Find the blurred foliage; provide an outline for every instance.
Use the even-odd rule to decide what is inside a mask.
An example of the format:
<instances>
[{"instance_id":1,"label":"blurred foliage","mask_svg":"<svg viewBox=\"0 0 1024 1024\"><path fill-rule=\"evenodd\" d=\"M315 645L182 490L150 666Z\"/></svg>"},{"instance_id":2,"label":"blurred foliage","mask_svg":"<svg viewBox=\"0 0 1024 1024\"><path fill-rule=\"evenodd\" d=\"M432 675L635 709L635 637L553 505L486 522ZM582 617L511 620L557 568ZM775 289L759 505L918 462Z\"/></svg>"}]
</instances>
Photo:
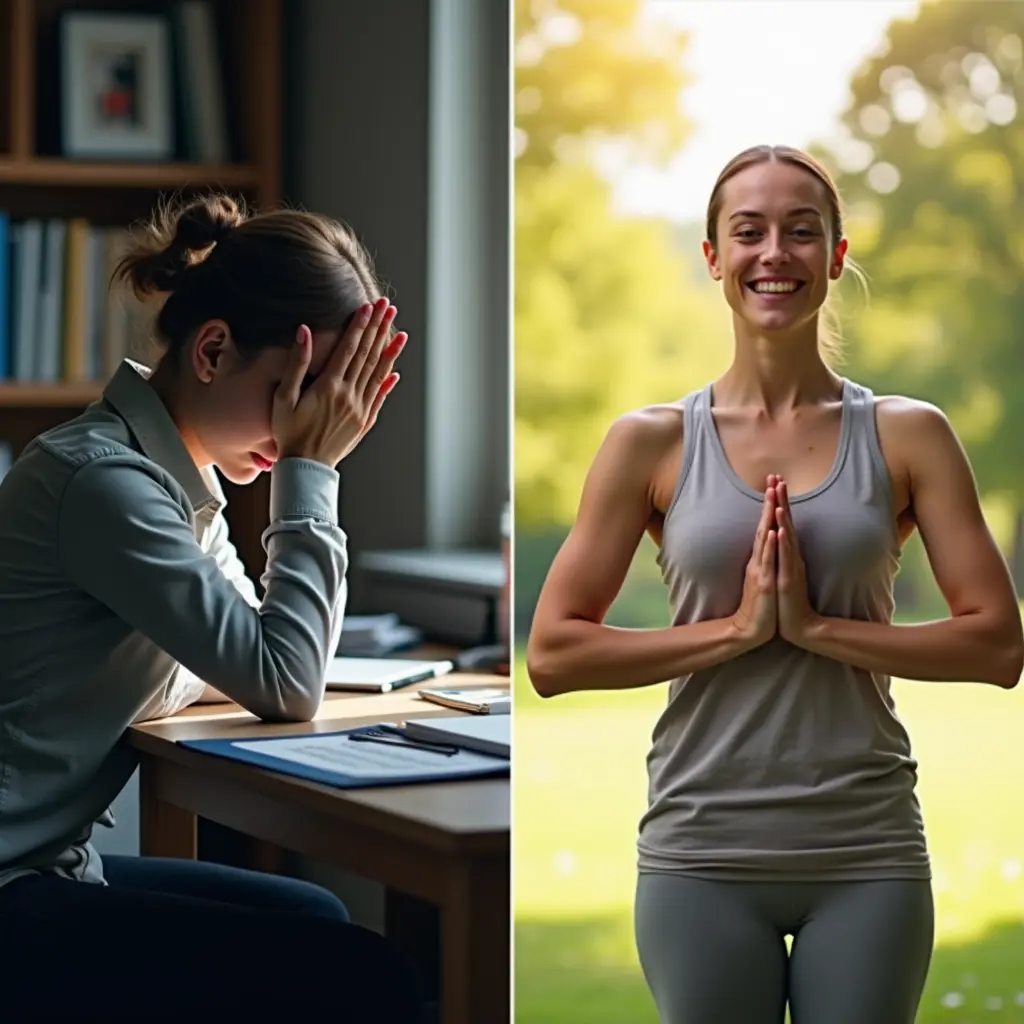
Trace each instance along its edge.
<instances>
[{"instance_id":1,"label":"blurred foliage","mask_svg":"<svg viewBox=\"0 0 1024 1024\"><path fill-rule=\"evenodd\" d=\"M679 108L678 97L687 80L682 67L686 36L640 15L643 5L639 0L515 0L515 116L519 145L517 158L521 166L547 166L605 142L614 142L626 158L657 162L673 155L685 140L688 128Z\"/></svg>"},{"instance_id":2,"label":"blurred foliage","mask_svg":"<svg viewBox=\"0 0 1024 1024\"><path fill-rule=\"evenodd\" d=\"M684 141L687 126L679 106L685 38L660 23L654 31L640 18L641 0L521 0L517 1L516 90L517 130L520 140L515 179L515 417L516 518L518 527L572 521L586 468L613 419L640 403L676 399L689 382L708 378L725 357L723 311L693 285L692 268L680 252L669 224L625 216L615 210L613 190L600 171L602 147L618 147L617 159L656 162Z\"/></svg>"},{"instance_id":3,"label":"blurred foliage","mask_svg":"<svg viewBox=\"0 0 1024 1024\"><path fill-rule=\"evenodd\" d=\"M574 515L582 479L596 449L614 417L641 403L676 399L689 380L707 379L727 352L725 346L712 342L724 332L714 324L721 311L699 300L685 284L686 268L666 225L613 215L608 186L583 164L571 163L517 172L515 296L516 362L516 512L518 525L570 521Z\"/></svg>"},{"instance_id":4,"label":"blurred foliage","mask_svg":"<svg viewBox=\"0 0 1024 1024\"><path fill-rule=\"evenodd\" d=\"M1020 342L1024 311L1024 204L1024 123L1019 116L1024 100L1024 4L979 0L971 3L942 2L922 5L915 21L895 21L889 29L888 44L862 66L851 84L852 101L843 118L844 136L826 151L849 209L851 245L871 277L870 307L848 325L851 370L877 387L927 398L947 410L968 450L983 492L1004 492L1018 508L1024 507L1024 355Z\"/></svg>"}]
</instances>

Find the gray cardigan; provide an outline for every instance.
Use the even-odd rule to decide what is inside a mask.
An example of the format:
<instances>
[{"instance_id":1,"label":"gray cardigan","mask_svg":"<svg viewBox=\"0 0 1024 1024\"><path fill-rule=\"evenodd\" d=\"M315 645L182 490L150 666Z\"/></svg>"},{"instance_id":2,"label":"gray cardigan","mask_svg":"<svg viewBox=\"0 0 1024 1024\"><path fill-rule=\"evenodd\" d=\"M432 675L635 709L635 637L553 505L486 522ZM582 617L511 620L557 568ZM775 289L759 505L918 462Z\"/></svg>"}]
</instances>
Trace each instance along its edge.
<instances>
[{"instance_id":1,"label":"gray cardigan","mask_svg":"<svg viewBox=\"0 0 1024 1024\"><path fill-rule=\"evenodd\" d=\"M308 720L321 705L327 660L336 651L346 599L347 539L337 524L338 473L318 462L285 458L272 469L264 601L260 603L228 537L222 492L212 469L198 470L166 408L146 379L146 368L125 360L97 401L78 417L43 434L28 446L0 484L0 884L41 869L83 881L102 882L102 865L89 841L94 823L113 824L108 808L135 768L134 756L120 740L130 724L172 714L198 699L207 682L263 720Z\"/></svg>"}]
</instances>

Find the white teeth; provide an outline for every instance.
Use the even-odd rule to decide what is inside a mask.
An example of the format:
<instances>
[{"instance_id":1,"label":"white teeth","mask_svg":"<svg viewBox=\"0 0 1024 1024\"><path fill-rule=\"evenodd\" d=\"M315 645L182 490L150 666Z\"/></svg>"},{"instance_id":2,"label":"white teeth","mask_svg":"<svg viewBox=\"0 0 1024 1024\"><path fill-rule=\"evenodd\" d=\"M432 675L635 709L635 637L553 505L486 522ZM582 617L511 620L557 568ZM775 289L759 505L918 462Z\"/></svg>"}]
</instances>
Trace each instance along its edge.
<instances>
[{"instance_id":1,"label":"white teeth","mask_svg":"<svg viewBox=\"0 0 1024 1024\"><path fill-rule=\"evenodd\" d=\"M754 284L754 290L759 293L789 293L797 290L798 282L792 281L788 282L758 282Z\"/></svg>"}]
</instances>

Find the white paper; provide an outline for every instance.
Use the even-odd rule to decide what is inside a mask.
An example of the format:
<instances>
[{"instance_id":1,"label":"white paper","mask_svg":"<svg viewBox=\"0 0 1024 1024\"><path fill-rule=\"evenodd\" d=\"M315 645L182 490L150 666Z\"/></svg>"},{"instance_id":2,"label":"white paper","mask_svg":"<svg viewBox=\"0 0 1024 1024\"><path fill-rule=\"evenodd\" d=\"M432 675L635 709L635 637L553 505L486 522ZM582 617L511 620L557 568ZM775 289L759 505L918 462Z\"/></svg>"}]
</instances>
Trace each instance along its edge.
<instances>
[{"instance_id":1,"label":"white paper","mask_svg":"<svg viewBox=\"0 0 1024 1024\"><path fill-rule=\"evenodd\" d=\"M235 742L235 747L312 768L357 778L385 779L423 773L458 776L470 770L491 769L497 764L495 758L466 751L450 756L387 743L352 741L348 735L326 735L279 739Z\"/></svg>"}]
</instances>

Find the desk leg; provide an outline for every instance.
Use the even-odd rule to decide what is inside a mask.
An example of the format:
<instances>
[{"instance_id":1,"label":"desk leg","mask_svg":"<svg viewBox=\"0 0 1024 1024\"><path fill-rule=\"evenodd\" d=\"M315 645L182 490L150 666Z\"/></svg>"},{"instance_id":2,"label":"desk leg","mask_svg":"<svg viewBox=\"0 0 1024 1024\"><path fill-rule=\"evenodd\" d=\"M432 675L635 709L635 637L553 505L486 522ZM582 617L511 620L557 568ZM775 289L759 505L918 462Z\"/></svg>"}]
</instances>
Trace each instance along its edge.
<instances>
[{"instance_id":1,"label":"desk leg","mask_svg":"<svg viewBox=\"0 0 1024 1024\"><path fill-rule=\"evenodd\" d=\"M447 900L442 909L442 949L441 1024L509 1024L510 1013L510 895L508 858L503 858L453 865Z\"/></svg>"},{"instance_id":2,"label":"desk leg","mask_svg":"<svg viewBox=\"0 0 1024 1024\"><path fill-rule=\"evenodd\" d=\"M440 960L440 915L436 906L389 887L385 892L385 909L384 932L389 941L412 957L419 968L424 991L424 999L431 1003L437 1003L439 996Z\"/></svg>"},{"instance_id":3,"label":"desk leg","mask_svg":"<svg viewBox=\"0 0 1024 1024\"><path fill-rule=\"evenodd\" d=\"M157 768L143 758L140 765L139 791L140 795L140 852L142 856L167 857L193 860L197 859L197 819L195 815L163 800L158 794Z\"/></svg>"}]
</instances>

